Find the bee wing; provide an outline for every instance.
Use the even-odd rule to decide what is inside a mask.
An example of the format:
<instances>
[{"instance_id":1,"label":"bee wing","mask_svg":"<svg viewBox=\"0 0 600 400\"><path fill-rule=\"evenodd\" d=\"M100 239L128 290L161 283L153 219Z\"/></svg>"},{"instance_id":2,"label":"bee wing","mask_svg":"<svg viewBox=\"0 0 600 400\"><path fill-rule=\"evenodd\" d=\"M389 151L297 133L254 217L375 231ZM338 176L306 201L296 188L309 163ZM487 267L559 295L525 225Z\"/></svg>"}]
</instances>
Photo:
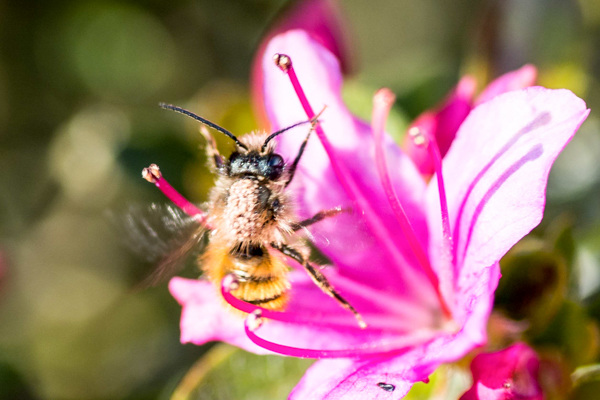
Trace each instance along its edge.
<instances>
[{"instance_id":1,"label":"bee wing","mask_svg":"<svg viewBox=\"0 0 600 400\"><path fill-rule=\"evenodd\" d=\"M148 206L130 206L125 213L110 213L109 218L119 234L126 247L145 261L157 264L154 270L140 285L141 287L154 286L164 281L175 274L179 269L183 268L190 257L201 250L204 234L207 229L175 206L162 204L152 204Z\"/></svg>"},{"instance_id":2,"label":"bee wing","mask_svg":"<svg viewBox=\"0 0 600 400\"><path fill-rule=\"evenodd\" d=\"M187 259L193 254L197 254L200 250L202 240L207 229L199 225L195 232L184 242L161 259L153 272L140 283L140 287L146 287L155 286L174 276L185 264Z\"/></svg>"}]
</instances>

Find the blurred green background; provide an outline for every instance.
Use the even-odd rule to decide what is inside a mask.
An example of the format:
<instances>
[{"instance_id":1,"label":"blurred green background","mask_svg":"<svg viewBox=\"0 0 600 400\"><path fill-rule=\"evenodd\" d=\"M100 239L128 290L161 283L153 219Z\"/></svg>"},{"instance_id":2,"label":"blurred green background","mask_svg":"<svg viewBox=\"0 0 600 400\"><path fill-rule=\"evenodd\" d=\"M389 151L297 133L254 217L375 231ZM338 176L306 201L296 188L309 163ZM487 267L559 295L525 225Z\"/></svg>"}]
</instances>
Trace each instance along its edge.
<instances>
[{"instance_id":1,"label":"blurred green background","mask_svg":"<svg viewBox=\"0 0 600 400\"><path fill-rule=\"evenodd\" d=\"M142 168L153 162L159 164L174 186L196 202L203 202L213 180L207 171L196 124L157 107L159 100L184 106L238 134L256 128L248 93L250 63L259 39L286 2L282 0L74 1L0 1L0 399L167 399L173 394L202 399L284 399L311 361L247 355L225 346L196 346L179 344L179 307L163 285L143 291L132 290L153 268L127 250L106 215L124 212L133 204L165 203L161 193L139 177ZM566 378L576 367L598 362L598 331L595 324L600 320L600 138L598 114L600 107L600 3L596 0L454 0L385 0L378 1L344 0L342 10L347 18L355 64L344 93L355 111L368 119L372 93L381 86L391 87L399 98L389 128L399 137L408 121L420 112L437 104L464 73L472 73L483 83L504 72L532 62L539 68L539 83L550 88L567 87L586 100L593 112L555 165L550 180L546 216L541 227L503 262L505 279L498 292L498 309L511 318L533 322L524 337L548 353L552 368L563 368ZM440 383L455 367L446 367L427 388L416 387L414 398L436 389L438 398L452 398L449 381ZM572 398L592 399L598 388L594 382L581 385Z\"/></svg>"}]
</instances>

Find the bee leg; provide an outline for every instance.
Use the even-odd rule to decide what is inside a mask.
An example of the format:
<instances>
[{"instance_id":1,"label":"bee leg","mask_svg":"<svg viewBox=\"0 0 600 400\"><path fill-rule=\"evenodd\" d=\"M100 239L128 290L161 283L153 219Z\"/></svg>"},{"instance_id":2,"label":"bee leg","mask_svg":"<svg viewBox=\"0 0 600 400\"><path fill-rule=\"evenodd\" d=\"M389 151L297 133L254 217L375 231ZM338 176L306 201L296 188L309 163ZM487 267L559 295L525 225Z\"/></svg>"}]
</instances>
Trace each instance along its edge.
<instances>
[{"instance_id":1,"label":"bee leg","mask_svg":"<svg viewBox=\"0 0 600 400\"><path fill-rule=\"evenodd\" d=\"M291 166L289 169L289 177L286 183L285 182L285 187L287 187L291 182L293 178L298 164L305 149L308 140L311 134L314 129L314 124L313 124L307 135L302 143L298 153Z\"/></svg>"},{"instance_id":2,"label":"bee leg","mask_svg":"<svg viewBox=\"0 0 600 400\"><path fill-rule=\"evenodd\" d=\"M323 210L319 212L312 217L296 223L293 226L293 231L295 232L305 227L309 226L322 220L339 214L345 212L349 212L352 210L349 208L343 208L340 206L327 210Z\"/></svg>"},{"instance_id":3,"label":"bee leg","mask_svg":"<svg viewBox=\"0 0 600 400\"><path fill-rule=\"evenodd\" d=\"M224 159L218 150L214 138L205 126L201 126L200 131L202 135L205 139L207 143L206 152L207 150L207 155L210 161L209 162L212 168L219 170L221 169L224 163Z\"/></svg>"},{"instance_id":4,"label":"bee leg","mask_svg":"<svg viewBox=\"0 0 600 400\"><path fill-rule=\"evenodd\" d=\"M311 119L311 127L307 135L301 145L297 155L289 169L289 178L285 184L286 188L291 182L293 178L298 164L302 156L306 146L309 138L311 134L314 130L316 125L318 122L318 118L323 112L325 109L325 108L317 115Z\"/></svg>"},{"instance_id":5,"label":"bee leg","mask_svg":"<svg viewBox=\"0 0 600 400\"><path fill-rule=\"evenodd\" d=\"M271 246L285 255L295 260L304 267L315 284L324 292L336 300L343 307L353 313L360 327L363 329L367 326L361 316L351 304L341 296L329 282L324 274L323 274L311 264L308 261L299 251L287 245L283 244L272 243Z\"/></svg>"}]
</instances>

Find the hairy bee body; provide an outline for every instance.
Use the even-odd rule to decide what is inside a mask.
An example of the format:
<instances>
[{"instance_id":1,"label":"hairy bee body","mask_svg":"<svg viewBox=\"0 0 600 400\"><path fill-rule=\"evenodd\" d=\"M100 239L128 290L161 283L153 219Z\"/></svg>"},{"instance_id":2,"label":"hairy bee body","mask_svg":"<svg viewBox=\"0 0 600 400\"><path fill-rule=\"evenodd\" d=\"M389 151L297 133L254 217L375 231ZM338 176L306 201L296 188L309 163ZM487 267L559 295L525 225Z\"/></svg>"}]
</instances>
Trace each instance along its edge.
<instances>
[{"instance_id":1,"label":"hairy bee body","mask_svg":"<svg viewBox=\"0 0 600 400\"><path fill-rule=\"evenodd\" d=\"M164 108L182 113L227 136L235 142L236 150L226 158L218 151L214 139L204 126L201 131L207 142L207 151L210 167L217 176L216 184L210 192L207 219L203 217L200 228L193 236L191 241L181 248L186 250L193 247L207 227L210 231L209 242L203 255L199 257L199 264L206 277L220 288L226 275L233 275L238 283L229 292L238 299L265 308L279 311L284 309L289 299L290 283L287 278L288 266L280 257L288 257L299 263L318 287L354 314L361 328L367 327L359 313L335 289L320 270L309 262L309 252L305 244L292 240L299 230L344 211L341 207L324 210L305 220L297 221L292 208L292 198L287 188L292 180L311 133L318 122L317 117L290 126L270 134L260 134L252 133L238 139L235 135L221 127L180 107L164 104L160 104ZM309 122L312 126L300 147L294 160L289 164L275 151L273 138L295 127ZM157 183L161 173L156 165L152 165L144 170L143 175L147 180ZM178 257L168 257L162 265L171 266ZM194 206L183 205L197 214Z\"/></svg>"},{"instance_id":2,"label":"hairy bee body","mask_svg":"<svg viewBox=\"0 0 600 400\"><path fill-rule=\"evenodd\" d=\"M285 243L292 232L293 216L290 198L285 189L285 179L275 180L249 173L236 175L227 161L217 172L219 176L211 192L208 212L213 229L206 251L200 258L200 264L207 277L218 286L226 274L234 274L240 286L231 293L239 299L273 310L280 310L285 307L288 297L287 293L290 287L287 277L288 266L279 258L269 252L269 243ZM248 154L261 154L260 148L267 136L250 134L239 139L248 146ZM273 152L271 145L262 154L269 154Z\"/></svg>"}]
</instances>

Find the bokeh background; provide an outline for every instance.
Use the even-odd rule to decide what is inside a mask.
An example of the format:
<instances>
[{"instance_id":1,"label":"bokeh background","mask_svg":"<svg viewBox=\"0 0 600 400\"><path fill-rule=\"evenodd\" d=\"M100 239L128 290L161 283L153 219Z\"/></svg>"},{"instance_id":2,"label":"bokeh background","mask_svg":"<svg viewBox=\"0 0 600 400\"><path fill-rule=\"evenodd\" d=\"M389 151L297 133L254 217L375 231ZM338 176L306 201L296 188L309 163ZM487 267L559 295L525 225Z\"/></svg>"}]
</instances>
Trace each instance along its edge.
<instances>
[{"instance_id":1,"label":"bokeh background","mask_svg":"<svg viewBox=\"0 0 600 400\"><path fill-rule=\"evenodd\" d=\"M0 399L168 399L284 399L311 361L249 355L223 345L192 346L178 343L180 309L163 284L146 290L134 290L153 267L128 250L113 220L131 208L166 202L156 188L141 179L140 170L152 162L158 163L173 185L196 202L203 202L214 179L207 172L197 124L157 107L159 100L184 106L238 134L257 128L249 99L249 73L253 53L266 29L287 2L282 0L60 1L0 0ZM504 72L532 62L539 68L539 84L553 88L568 88L587 101L592 113L555 165L550 178L546 216L540 228L515 248L503 262L504 276L499 289L491 343L500 345L511 333L534 344L541 353L554 398L595 399L598 392L598 328L600 317L600 120L600 3L596 0L345 0L342 5L354 58L344 94L356 112L368 119L372 94L378 87L389 86L398 96L389 128L399 141L409 120L437 104L465 72L476 76L481 85ZM429 385L416 386L411 398L453 398L469 384L461 365L441 368ZM578 367L592 365L591 369L577 369L578 387L567 396L570 374Z\"/></svg>"}]
</instances>

